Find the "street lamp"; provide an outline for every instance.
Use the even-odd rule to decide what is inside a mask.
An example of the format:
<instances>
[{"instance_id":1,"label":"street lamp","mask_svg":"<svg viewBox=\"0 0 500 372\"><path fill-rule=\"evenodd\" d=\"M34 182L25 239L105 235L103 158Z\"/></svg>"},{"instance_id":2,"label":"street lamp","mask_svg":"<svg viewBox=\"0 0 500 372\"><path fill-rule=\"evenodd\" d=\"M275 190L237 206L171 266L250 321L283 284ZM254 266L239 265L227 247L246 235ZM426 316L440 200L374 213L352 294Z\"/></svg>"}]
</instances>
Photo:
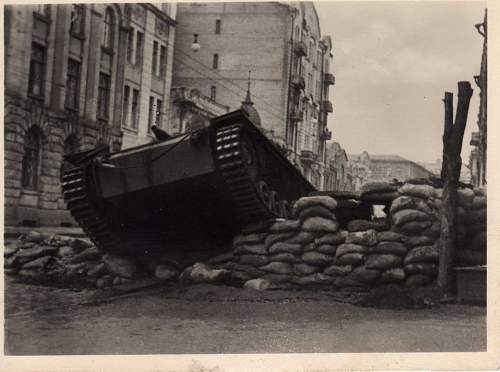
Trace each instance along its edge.
<instances>
[{"instance_id":1,"label":"street lamp","mask_svg":"<svg viewBox=\"0 0 500 372\"><path fill-rule=\"evenodd\" d=\"M197 52L199 51L201 47L199 43L198 42L198 34L194 34L194 40L191 46L191 48L193 52Z\"/></svg>"}]
</instances>

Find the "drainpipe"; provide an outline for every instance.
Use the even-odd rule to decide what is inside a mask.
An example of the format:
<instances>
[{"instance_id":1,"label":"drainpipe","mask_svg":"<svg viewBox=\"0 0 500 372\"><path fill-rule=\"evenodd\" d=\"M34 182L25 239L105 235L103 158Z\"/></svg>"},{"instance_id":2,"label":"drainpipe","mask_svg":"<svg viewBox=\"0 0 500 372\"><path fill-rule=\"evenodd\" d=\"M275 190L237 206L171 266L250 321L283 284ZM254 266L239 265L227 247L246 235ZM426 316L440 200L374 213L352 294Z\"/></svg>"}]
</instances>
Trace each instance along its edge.
<instances>
[{"instance_id":1,"label":"drainpipe","mask_svg":"<svg viewBox=\"0 0 500 372\"><path fill-rule=\"evenodd\" d=\"M293 64L293 46L294 42L293 38L296 13L297 12L295 8L293 8L291 16L292 20L292 24L290 36L290 49L289 68L288 81L287 100L286 113L285 134L285 138L286 146L288 146L288 141L290 121L290 116L289 112L291 93L291 84Z\"/></svg>"}]
</instances>

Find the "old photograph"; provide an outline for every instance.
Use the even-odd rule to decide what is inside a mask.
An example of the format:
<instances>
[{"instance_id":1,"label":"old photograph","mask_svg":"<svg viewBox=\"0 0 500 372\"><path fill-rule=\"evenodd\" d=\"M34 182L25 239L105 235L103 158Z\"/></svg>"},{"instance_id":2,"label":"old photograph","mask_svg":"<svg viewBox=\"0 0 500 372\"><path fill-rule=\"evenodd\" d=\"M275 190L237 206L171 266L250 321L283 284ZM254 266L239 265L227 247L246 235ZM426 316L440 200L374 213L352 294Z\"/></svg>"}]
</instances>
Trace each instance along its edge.
<instances>
[{"instance_id":1,"label":"old photograph","mask_svg":"<svg viewBox=\"0 0 500 372\"><path fill-rule=\"evenodd\" d=\"M4 352L5 356L112 355L487 352L487 127L488 3L484 1L324 1L316 2L240 2L4 4L4 249ZM224 371L193 364L189 371Z\"/></svg>"}]
</instances>

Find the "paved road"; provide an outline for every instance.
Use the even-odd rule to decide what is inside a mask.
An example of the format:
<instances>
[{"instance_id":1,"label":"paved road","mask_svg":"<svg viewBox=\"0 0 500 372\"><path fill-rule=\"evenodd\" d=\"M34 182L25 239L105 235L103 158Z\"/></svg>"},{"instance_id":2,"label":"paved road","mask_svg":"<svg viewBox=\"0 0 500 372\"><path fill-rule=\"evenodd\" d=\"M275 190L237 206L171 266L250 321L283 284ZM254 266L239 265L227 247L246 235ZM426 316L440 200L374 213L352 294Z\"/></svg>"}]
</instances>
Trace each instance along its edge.
<instances>
[{"instance_id":1,"label":"paved road","mask_svg":"<svg viewBox=\"0 0 500 372\"><path fill-rule=\"evenodd\" d=\"M422 310L383 310L359 307L337 302L325 294L286 291L264 292L206 285L194 286L188 288L170 287L147 291L92 305L81 305L91 294L19 284L6 279L6 294L5 353L13 355L52 354L141 354L226 353L357 352L477 351L486 350L486 309L481 307L454 305Z\"/></svg>"}]
</instances>

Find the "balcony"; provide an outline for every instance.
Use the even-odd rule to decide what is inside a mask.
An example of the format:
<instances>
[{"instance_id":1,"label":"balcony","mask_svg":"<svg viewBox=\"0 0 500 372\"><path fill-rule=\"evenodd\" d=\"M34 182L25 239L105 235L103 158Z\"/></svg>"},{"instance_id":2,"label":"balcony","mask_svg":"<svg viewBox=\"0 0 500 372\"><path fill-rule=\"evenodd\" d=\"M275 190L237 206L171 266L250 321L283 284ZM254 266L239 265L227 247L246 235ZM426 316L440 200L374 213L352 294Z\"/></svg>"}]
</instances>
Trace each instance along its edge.
<instances>
[{"instance_id":1,"label":"balcony","mask_svg":"<svg viewBox=\"0 0 500 372\"><path fill-rule=\"evenodd\" d=\"M333 106L331 101L325 100L326 101L321 101L321 111L323 112L332 113L333 111Z\"/></svg>"},{"instance_id":2,"label":"balcony","mask_svg":"<svg viewBox=\"0 0 500 372\"><path fill-rule=\"evenodd\" d=\"M305 89L305 80L303 76L297 75L293 75L291 81L294 88L298 90L302 90Z\"/></svg>"},{"instance_id":3,"label":"balcony","mask_svg":"<svg viewBox=\"0 0 500 372\"><path fill-rule=\"evenodd\" d=\"M478 132L473 132L471 137L470 144L472 146L479 146L480 142L480 133Z\"/></svg>"},{"instance_id":4,"label":"balcony","mask_svg":"<svg viewBox=\"0 0 500 372\"><path fill-rule=\"evenodd\" d=\"M329 128L324 128L324 129L320 135L320 140L325 141L331 140L332 138L332 132L327 129Z\"/></svg>"},{"instance_id":5,"label":"balcony","mask_svg":"<svg viewBox=\"0 0 500 372\"><path fill-rule=\"evenodd\" d=\"M302 57L307 55L307 48L306 44L302 41L297 41L295 42L294 43L294 52L298 57Z\"/></svg>"},{"instance_id":6,"label":"balcony","mask_svg":"<svg viewBox=\"0 0 500 372\"><path fill-rule=\"evenodd\" d=\"M310 150L302 150L300 156L300 160L304 163L308 164L312 163L317 160L317 154Z\"/></svg>"},{"instance_id":7,"label":"balcony","mask_svg":"<svg viewBox=\"0 0 500 372\"><path fill-rule=\"evenodd\" d=\"M324 76L324 83L327 85L334 85L335 83L335 76L333 74L329 73L325 73Z\"/></svg>"}]
</instances>

